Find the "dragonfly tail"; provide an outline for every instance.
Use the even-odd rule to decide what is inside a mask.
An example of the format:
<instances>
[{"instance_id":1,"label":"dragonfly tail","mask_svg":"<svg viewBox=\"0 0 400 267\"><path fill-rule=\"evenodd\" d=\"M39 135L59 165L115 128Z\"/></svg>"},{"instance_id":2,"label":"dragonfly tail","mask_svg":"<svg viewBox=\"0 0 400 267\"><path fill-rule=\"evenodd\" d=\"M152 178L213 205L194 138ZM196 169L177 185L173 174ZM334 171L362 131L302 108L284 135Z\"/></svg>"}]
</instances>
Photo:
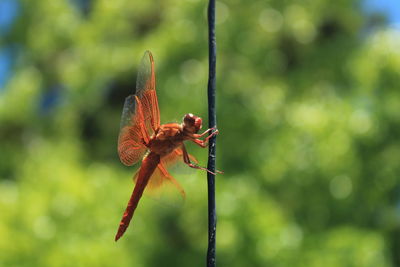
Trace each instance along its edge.
<instances>
[{"instance_id":1,"label":"dragonfly tail","mask_svg":"<svg viewBox=\"0 0 400 267\"><path fill-rule=\"evenodd\" d=\"M139 201L150 178L160 161L160 155L153 153L148 154L143 160L135 186L130 199L127 206L120 223L117 233L115 237L115 241L122 237L124 233L128 227Z\"/></svg>"}]
</instances>

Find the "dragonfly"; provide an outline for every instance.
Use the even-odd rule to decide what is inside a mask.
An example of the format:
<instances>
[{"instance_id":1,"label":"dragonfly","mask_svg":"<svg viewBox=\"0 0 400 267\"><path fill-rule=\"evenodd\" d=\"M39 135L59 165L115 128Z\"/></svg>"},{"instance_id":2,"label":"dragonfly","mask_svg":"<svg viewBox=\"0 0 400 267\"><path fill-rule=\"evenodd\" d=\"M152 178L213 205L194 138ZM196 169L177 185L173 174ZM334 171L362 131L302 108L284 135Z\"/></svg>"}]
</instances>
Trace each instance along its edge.
<instances>
[{"instance_id":1,"label":"dragonfly","mask_svg":"<svg viewBox=\"0 0 400 267\"><path fill-rule=\"evenodd\" d=\"M124 165L131 166L141 161L141 166L134 176L136 182L132 193L119 225L115 240L116 241L122 237L128 227L144 191L146 187L151 188L155 188L159 187L166 181L171 182L179 191L184 198L185 192L178 182L168 172L167 168L181 159L191 168L200 169L213 174L222 173L221 171L212 172L206 168L197 165L197 160L187 152L184 141L191 141L203 148L207 146L210 138L218 134L217 128L210 128L198 135L198 133L202 127L202 119L190 113L184 115L182 123L169 123L160 125L160 114L156 92L156 88L155 69L153 57L151 51L146 51L139 66L136 83L136 93L128 96L125 101L122 113L118 143L118 152L120 160Z\"/></svg>"}]
</instances>

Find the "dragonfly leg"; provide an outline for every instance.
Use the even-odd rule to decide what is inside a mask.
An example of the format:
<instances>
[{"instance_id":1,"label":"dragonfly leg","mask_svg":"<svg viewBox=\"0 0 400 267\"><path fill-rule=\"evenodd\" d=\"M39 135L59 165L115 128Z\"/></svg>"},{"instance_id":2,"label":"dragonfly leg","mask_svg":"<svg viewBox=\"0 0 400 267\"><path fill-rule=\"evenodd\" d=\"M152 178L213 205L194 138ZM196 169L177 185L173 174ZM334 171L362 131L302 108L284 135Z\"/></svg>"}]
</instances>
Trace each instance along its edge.
<instances>
[{"instance_id":1,"label":"dragonfly leg","mask_svg":"<svg viewBox=\"0 0 400 267\"><path fill-rule=\"evenodd\" d=\"M198 169L206 171L214 175L217 173L221 173L222 174L223 172L216 170L216 173L212 172L213 171L211 171L204 167L202 167L196 164L193 164L190 160L189 155L186 150L186 148L183 143L182 147L183 155L183 157L184 163L188 165L190 167L196 169Z\"/></svg>"},{"instance_id":2,"label":"dragonfly leg","mask_svg":"<svg viewBox=\"0 0 400 267\"><path fill-rule=\"evenodd\" d=\"M196 138L200 138L202 137L209 132L213 130L219 131L215 128L217 127L212 127L214 128L210 128L205 131L201 134L194 134L193 136Z\"/></svg>"},{"instance_id":3,"label":"dragonfly leg","mask_svg":"<svg viewBox=\"0 0 400 267\"><path fill-rule=\"evenodd\" d=\"M202 140L198 138L193 139L192 141L201 147L204 148L207 146L210 138L218 134L220 132L216 129L213 133L208 136L203 140ZM208 129L211 130L215 128L213 128ZM204 134L203 132L202 136ZM196 137L195 135L194 137Z\"/></svg>"}]
</instances>

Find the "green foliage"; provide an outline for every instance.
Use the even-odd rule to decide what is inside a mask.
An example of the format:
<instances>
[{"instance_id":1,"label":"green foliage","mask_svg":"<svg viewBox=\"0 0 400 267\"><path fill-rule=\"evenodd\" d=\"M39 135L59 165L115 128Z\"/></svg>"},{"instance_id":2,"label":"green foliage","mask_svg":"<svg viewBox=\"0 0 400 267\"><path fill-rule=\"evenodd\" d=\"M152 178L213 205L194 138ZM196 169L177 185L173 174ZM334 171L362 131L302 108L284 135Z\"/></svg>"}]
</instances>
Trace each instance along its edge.
<instances>
[{"instance_id":1,"label":"green foliage","mask_svg":"<svg viewBox=\"0 0 400 267\"><path fill-rule=\"evenodd\" d=\"M366 31L366 18L360 12L359 1L263 1L218 1L217 8L218 68L217 72L218 136L217 165L226 174L217 176L217 261L219 266L398 266L400 262L398 252L400 245L399 217L400 101L399 79L400 65L400 32L384 28ZM185 113L191 112L207 118L207 29L205 15L206 1L162 1L92 0L84 13L77 3L86 1L20 0L20 14L12 30L0 43L0 48L15 45L18 51L12 75L0 93L0 266L202 266L205 262L207 231L206 175L201 172L173 173L185 189L188 196L183 206L144 197L124 238L115 244L113 238L133 185L131 178L135 170L119 163L116 148L120 115L124 98L134 90L137 65L144 51L151 50L155 57L158 93L162 122L179 121ZM189 150L205 165L207 152L189 144ZM54 106L45 99L56 95Z\"/></svg>"}]
</instances>

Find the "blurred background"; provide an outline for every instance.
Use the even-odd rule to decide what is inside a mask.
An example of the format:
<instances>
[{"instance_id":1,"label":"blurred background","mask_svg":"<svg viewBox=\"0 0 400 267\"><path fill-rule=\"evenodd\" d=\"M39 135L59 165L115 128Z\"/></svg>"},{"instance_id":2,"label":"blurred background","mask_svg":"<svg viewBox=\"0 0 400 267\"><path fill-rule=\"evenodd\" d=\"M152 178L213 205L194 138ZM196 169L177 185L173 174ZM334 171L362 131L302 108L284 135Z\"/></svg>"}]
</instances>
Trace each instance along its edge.
<instances>
[{"instance_id":1,"label":"blurred background","mask_svg":"<svg viewBox=\"0 0 400 267\"><path fill-rule=\"evenodd\" d=\"M217 177L217 262L219 266L400 266L400 84L400 5L397 0L338 1L222 0L217 2L218 69L217 74L218 135L217 166L226 173ZM144 51L152 50L156 62L157 86L162 123L180 121L183 115L190 112L202 116L207 126L207 98L206 91L208 66L206 1L194 0L131 1L125 0L0 0L0 266L204 266L207 246L207 207L206 174L199 171L172 172L186 190L187 198L183 205L170 204L148 197L142 199L129 229L119 242L114 243L114 235L133 188L132 177L137 167L126 167L120 163L116 150L121 111L125 97L134 92L137 68ZM188 149L204 166L208 152L190 144Z\"/></svg>"}]
</instances>

